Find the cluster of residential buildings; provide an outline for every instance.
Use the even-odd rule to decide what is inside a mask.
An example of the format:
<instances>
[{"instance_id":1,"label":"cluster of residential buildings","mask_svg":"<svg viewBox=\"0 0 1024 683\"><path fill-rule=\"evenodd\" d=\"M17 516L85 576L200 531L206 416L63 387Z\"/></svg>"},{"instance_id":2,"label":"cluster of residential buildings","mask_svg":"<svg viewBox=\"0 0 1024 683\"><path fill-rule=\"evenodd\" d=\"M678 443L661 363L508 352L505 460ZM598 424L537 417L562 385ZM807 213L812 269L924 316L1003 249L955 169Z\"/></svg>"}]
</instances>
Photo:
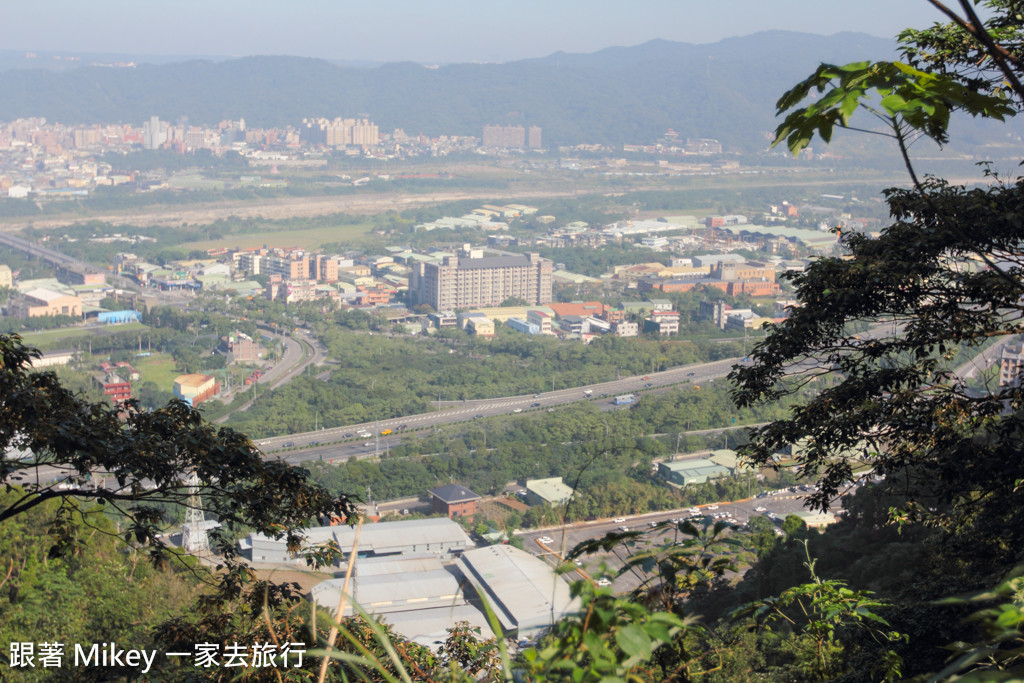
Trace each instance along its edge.
<instances>
[{"instance_id":1,"label":"cluster of residential buildings","mask_svg":"<svg viewBox=\"0 0 1024 683\"><path fill-rule=\"evenodd\" d=\"M457 152L541 148L541 127L503 126L484 126L483 139L472 136L443 135L433 138L422 135L408 135L401 129L381 134L377 125L367 118L306 118L299 125L280 128L255 128L247 125L244 119L222 121L214 126L192 125L186 117L172 123L153 116L139 126L128 123L65 125L37 117L0 123L0 196L14 198L65 198L86 196L97 186L129 186L142 191L168 188L159 175L119 172L99 157L110 152L128 153L140 149L163 149L185 154L207 149L218 156L233 151L246 158L252 167L321 166L326 164L325 152L380 159L446 155ZM239 178L239 186L252 180Z\"/></svg>"},{"instance_id":2,"label":"cluster of residential buildings","mask_svg":"<svg viewBox=\"0 0 1024 683\"><path fill-rule=\"evenodd\" d=\"M142 380L141 373L126 361L111 362L104 361L99 364L98 372L92 374L94 384L102 395L115 405L121 404L134 396L133 384ZM215 376L199 373L178 375L174 380L171 388L176 397L195 407L221 393L221 384ZM226 355L228 364L238 363L255 364L262 362L263 352L258 342L239 331L222 338L222 342L217 351ZM48 353L33 362L34 369L68 364L74 360L77 353L73 350Z\"/></svg>"},{"instance_id":3,"label":"cluster of residential buildings","mask_svg":"<svg viewBox=\"0 0 1024 683\"><path fill-rule=\"evenodd\" d=\"M458 251L430 250L422 253L396 247L384 255L346 255L317 253L297 248L257 248L212 250L208 259L176 261L163 266L147 262L130 253L119 254L114 263L115 272L132 278L143 286L164 290L227 291L291 303L321 300L358 307L390 306L399 292L409 291L410 305L427 304L436 310L449 310L498 305L513 297L535 304L543 304L552 300L552 262L537 255L487 251L466 245ZM254 279L265 275L265 286Z\"/></svg>"},{"instance_id":4,"label":"cluster of residential buildings","mask_svg":"<svg viewBox=\"0 0 1024 683\"><path fill-rule=\"evenodd\" d=\"M463 311L430 313L426 316L432 328L458 327L477 336L494 336L497 326L502 325L519 332L534 335L551 335L561 339L589 341L604 334L632 337L644 332L673 336L679 332L679 313L673 310L672 304L667 298L641 302L623 302L621 306L612 306L595 301L560 303L551 302L543 305L479 307Z\"/></svg>"},{"instance_id":5,"label":"cluster of residential buildings","mask_svg":"<svg viewBox=\"0 0 1024 683\"><path fill-rule=\"evenodd\" d=\"M123 403L132 397L132 381L140 380L140 375L131 364L123 361L114 363L104 361L99 364L99 372L93 375L93 381L102 394L116 405Z\"/></svg>"}]
</instances>

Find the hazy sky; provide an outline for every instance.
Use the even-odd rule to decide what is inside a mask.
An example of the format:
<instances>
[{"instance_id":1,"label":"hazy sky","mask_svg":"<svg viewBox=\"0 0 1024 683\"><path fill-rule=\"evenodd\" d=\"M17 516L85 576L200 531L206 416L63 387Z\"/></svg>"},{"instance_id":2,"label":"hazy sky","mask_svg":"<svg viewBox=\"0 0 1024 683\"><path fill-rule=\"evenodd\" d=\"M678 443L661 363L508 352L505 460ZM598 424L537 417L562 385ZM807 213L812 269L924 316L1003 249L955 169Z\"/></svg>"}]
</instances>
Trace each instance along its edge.
<instances>
[{"instance_id":1,"label":"hazy sky","mask_svg":"<svg viewBox=\"0 0 1024 683\"><path fill-rule=\"evenodd\" d=\"M857 31L890 38L906 26L926 27L940 16L923 0L358 0L6 0L0 25L0 49L49 51L234 56L261 54L283 54L345 60L442 62L501 61L544 56L556 51L591 52L614 45L632 46L657 38L694 43L706 43L768 29L785 29L827 35L842 31Z\"/></svg>"}]
</instances>

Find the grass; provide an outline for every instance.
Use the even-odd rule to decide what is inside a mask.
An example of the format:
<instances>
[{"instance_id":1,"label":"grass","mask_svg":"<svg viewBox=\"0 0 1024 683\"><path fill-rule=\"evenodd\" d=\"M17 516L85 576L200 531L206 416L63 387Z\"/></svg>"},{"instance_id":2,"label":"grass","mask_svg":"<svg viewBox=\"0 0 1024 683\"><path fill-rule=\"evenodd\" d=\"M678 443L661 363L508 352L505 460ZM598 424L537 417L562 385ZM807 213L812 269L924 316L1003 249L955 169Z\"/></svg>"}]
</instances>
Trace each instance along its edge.
<instances>
[{"instance_id":1,"label":"grass","mask_svg":"<svg viewBox=\"0 0 1024 683\"><path fill-rule=\"evenodd\" d=\"M134 322L116 325L97 327L83 327L67 328L23 333L22 336L26 345L46 351L68 347L85 338L102 336L124 332L147 330L147 326L141 323Z\"/></svg>"},{"instance_id":2,"label":"grass","mask_svg":"<svg viewBox=\"0 0 1024 683\"><path fill-rule=\"evenodd\" d=\"M224 181L207 178L199 174L180 174L172 177L167 181L169 186L185 189L203 189L224 190Z\"/></svg>"},{"instance_id":3,"label":"grass","mask_svg":"<svg viewBox=\"0 0 1024 683\"><path fill-rule=\"evenodd\" d=\"M233 234L220 239L189 242L178 245L185 250L204 250L216 248L235 247L241 248L262 246L275 247L300 247L308 249L315 249L325 244L351 241L362 237L374 227L371 223L351 224L303 229L285 230L247 234Z\"/></svg>"},{"instance_id":4,"label":"grass","mask_svg":"<svg viewBox=\"0 0 1024 683\"><path fill-rule=\"evenodd\" d=\"M133 359L132 364L139 372L143 382L151 381L155 383L162 389L168 391L172 390L174 379L181 374L175 367L173 359L168 353L154 352L152 356Z\"/></svg>"}]
</instances>

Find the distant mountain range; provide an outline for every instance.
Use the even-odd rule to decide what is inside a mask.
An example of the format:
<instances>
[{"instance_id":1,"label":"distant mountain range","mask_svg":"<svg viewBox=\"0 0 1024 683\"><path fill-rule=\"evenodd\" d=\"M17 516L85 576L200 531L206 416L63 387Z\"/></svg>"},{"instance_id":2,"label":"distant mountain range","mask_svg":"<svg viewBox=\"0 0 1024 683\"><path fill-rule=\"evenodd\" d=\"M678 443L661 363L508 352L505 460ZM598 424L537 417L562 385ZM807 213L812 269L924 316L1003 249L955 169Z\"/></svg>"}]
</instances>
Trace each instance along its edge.
<instances>
[{"instance_id":1,"label":"distant mountain range","mask_svg":"<svg viewBox=\"0 0 1024 683\"><path fill-rule=\"evenodd\" d=\"M65 124L108 122L141 123L154 114L173 122L186 115L191 122L208 124L244 117L250 126L298 125L303 117L370 117L384 132L400 127L408 133L480 135L483 124L517 124L542 126L545 146L585 143L651 143L671 127L681 137L718 138L727 150L748 151L764 149L768 132L775 128L774 104L778 96L821 63L893 58L894 42L864 34L844 33L826 37L792 32L773 31L701 45L656 40L634 47L613 47L589 54L556 53L547 57L499 64L454 64L434 68L412 63L394 63L371 67L342 66L318 59L261 56L221 61L195 60L120 68L85 66L61 70L12 68L0 72L0 121L39 115Z\"/></svg>"}]
</instances>

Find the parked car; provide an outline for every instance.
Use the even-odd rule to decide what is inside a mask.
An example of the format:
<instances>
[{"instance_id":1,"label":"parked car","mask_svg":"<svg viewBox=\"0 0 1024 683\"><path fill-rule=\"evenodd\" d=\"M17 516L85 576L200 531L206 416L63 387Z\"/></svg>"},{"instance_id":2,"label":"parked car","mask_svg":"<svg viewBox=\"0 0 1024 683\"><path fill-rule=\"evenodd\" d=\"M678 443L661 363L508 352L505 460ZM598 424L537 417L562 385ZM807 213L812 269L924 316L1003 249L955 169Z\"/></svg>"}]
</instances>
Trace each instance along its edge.
<instances>
[{"instance_id":1,"label":"parked car","mask_svg":"<svg viewBox=\"0 0 1024 683\"><path fill-rule=\"evenodd\" d=\"M611 586L612 582L608 579L603 577L597 580L596 584L601 587L606 587Z\"/></svg>"}]
</instances>

